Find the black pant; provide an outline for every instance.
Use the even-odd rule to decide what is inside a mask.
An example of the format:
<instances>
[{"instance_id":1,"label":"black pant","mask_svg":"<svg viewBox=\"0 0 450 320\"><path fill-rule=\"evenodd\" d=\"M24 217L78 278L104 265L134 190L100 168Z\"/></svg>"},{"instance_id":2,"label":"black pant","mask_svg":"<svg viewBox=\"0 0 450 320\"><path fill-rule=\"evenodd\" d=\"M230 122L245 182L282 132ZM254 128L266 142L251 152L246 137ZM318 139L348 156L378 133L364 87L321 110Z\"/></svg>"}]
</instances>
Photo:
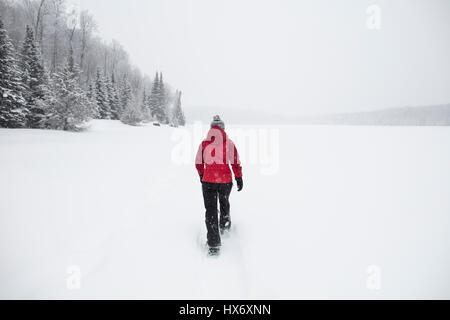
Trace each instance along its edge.
<instances>
[{"instance_id":1,"label":"black pant","mask_svg":"<svg viewBox=\"0 0 450 320\"><path fill-rule=\"evenodd\" d=\"M205 183L202 185L204 201L206 210L206 219L208 246L211 247L218 247L221 245L220 230L228 230L231 226L230 209L229 198L233 185L232 183L225 184ZM217 202L218 198L220 203L220 223L218 217L218 209Z\"/></svg>"}]
</instances>

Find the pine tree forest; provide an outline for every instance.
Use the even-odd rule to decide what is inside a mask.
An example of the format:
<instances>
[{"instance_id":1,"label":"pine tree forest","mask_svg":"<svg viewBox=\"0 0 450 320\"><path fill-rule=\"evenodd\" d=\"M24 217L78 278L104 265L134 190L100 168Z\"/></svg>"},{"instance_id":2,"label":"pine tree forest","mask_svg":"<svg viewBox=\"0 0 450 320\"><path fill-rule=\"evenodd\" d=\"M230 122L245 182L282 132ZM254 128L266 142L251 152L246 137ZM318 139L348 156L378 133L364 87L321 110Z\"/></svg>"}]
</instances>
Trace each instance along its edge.
<instances>
[{"instance_id":1,"label":"pine tree forest","mask_svg":"<svg viewBox=\"0 0 450 320\"><path fill-rule=\"evenodd\" d=\"M148 77L130 62L127 52L116 40L106 44L97 34L97 25L92 15L86 11L71 11L65 0L0 0L0 128L20 128L80 131L91 119L119 120L126 124L137 125L148 122L155 122L161 125L184 126L186 122L181 103L182 93L165 82L162 72L157 72L154 77Z\"/></svg>"}]
</instances>

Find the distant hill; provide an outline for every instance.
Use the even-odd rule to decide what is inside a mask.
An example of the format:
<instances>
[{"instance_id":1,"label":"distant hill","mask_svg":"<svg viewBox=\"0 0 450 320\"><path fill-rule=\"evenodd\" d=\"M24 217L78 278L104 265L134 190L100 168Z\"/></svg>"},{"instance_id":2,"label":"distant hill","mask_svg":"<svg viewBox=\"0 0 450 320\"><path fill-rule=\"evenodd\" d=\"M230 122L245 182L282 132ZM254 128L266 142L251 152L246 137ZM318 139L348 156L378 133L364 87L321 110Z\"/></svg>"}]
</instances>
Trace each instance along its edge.
<instances>
[{"instance_id":1,"label":"distant hill","mask_svg":"<svg viewBox=\"0 0 450 320\"><path fill-rule=\"evenodd\" d=\"M392 108L369 112L350 113L346 113L316 116L292 116L280 115L242 109L236 109L221 107L187 108L187 119L192 123L196 121L209 122L215 114L220 114L227 124L301 124L308 125L312 124L317 125L364 125L368 126L372 125L389 126L450 126L450 104L446 105L442 105L418 107L410 107Z\"/></svg>"},{"instance_id":2,"label":"distant hill","mask_svg":"<svg viewBox=\"0 0 450 320\"><path fill-rule=\"evenodd\" d=\"M302 118L300 122L306 124L320 124L343 125L368 125L397 126L450 126L450 104L442 105L419 107L411 107L393 108L369 112L353 113L339 114L315 117L310 117Z\"/></svg>"}]
</instances>

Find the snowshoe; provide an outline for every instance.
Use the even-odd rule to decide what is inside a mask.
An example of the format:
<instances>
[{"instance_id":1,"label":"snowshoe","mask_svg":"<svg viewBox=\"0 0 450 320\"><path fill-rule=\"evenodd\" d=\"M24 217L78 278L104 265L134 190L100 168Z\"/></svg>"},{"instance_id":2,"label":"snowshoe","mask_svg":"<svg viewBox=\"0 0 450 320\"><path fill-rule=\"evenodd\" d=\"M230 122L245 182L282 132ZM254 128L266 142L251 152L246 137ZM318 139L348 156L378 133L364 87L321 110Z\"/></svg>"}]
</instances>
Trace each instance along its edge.
<instances>
[{"instance_id":1,"label":"snowshoe","mask_svg":"<svg viewBox=\"0 0 450 320\"><path fill-rule=\"evenodd\" d=\"M208 255L211 257L218 257L220 254L220 247L210 247L208 251Z\"/></svg>"}]
</instances>

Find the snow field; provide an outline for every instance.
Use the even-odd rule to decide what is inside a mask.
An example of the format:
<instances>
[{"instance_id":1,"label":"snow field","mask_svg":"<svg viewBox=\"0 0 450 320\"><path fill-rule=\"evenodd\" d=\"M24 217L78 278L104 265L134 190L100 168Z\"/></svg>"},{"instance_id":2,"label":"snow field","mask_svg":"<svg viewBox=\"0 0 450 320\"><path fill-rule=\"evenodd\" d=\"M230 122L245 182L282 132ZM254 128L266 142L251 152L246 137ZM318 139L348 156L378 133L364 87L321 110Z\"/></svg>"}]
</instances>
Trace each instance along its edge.
<instances>
[{"instance_id":1,"label":"snow field","mask_svg":"<svg viewBox=\"0 0 450 320\"><path fill-rule=\"evenodd\" d=\"M231 127L229 131L243 157L244 191L238 194L234 188L231 198L234 232L223 240L223 253L218 259L207 258L202 247L205 241L204 212L201 188L193 163L196 149L200 141L193 140L192 163L178 164L173 161L174 135L181 130L194 131L194 126L184 129L126 126L114 121L94 121L85 133L19 130L0 130L0 298L79 299L121 298L130 299L231 299L450 298L450 241L448 233L450 229L450 129L445 127L357 127L291 126L275 127L279 132L278 171L266 176L260 163L251 163L244 158L248 147L232 134L247 127ZM71 267L80 270L80 289L70 290ZM379 290L374 290L367 284L374 275L378 277ZM371 274L370 266L376 266L380 274Z\"/></svg>"}]
</instances>

